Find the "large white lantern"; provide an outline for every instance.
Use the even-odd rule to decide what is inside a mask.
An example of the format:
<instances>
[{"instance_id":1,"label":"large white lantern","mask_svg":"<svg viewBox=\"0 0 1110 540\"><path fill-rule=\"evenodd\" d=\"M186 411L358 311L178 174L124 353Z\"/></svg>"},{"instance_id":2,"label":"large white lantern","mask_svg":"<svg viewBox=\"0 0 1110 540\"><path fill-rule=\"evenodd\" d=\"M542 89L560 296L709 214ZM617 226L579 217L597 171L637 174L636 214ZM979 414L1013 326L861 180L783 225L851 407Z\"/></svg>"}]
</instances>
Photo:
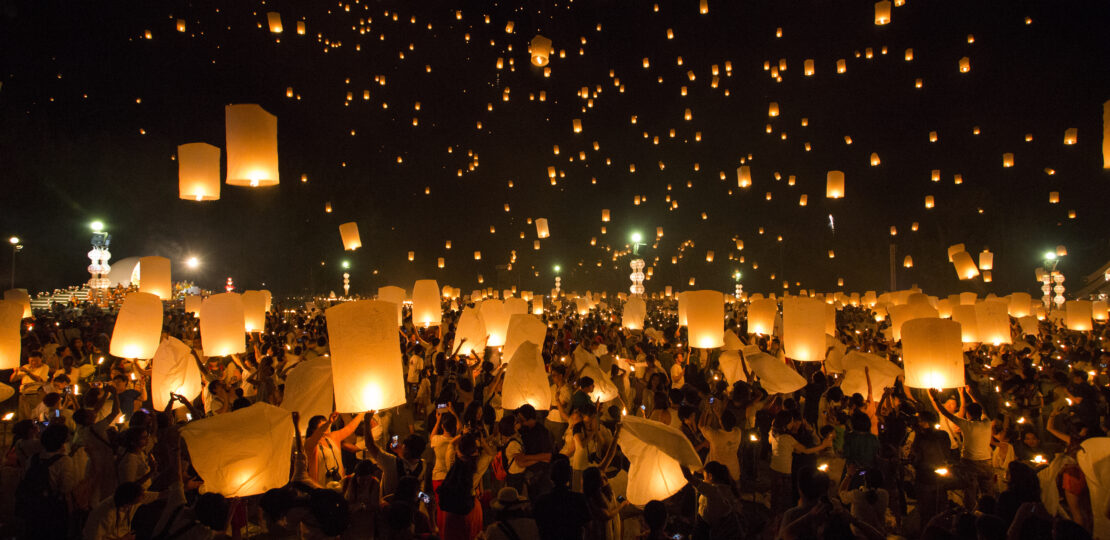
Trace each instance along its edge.
<instances>
[{"instance_id":1,"label":"large white lantern","mask_svg":"<svg viewBox=\"0 0 1110 540\"><path fill-rule=\"evenodd\" d=\"M826 340L825 333L826 305L817 299L801 297L791 297L783 300L783 338L784 352L787 357L797 361L824 361Z\"/></svg>"},{"instance_id":2,"label":"large white lantern","mask_svg":"<svg viewBox=\"0 0 1110 540\"><path fill-rule=\"evenodd\" d=\"M235 411L194 421L181 428L181 436L187 445L191 464L204 481L200 488L202 492L219 493L227 497L244 497L261 494L271 489L284 487L288 483L290 474L289 455L294 439L294 429L290 412L266 403L259 403Z\"/></svg>"},{"instance_id":3,"label":"large white lantern","mask_svg":"<svg viewBox=\"0 0 1110 540\"><path fill-rule=\"evenodd\" d=\"M644 326L644 319L646 316L646 303L640 296L634 295L627 300L624 304L622 316L622 326L627 329L632 330L642 330Z\"/></svg>"},{"instance_id":4,"label":"large white lantern","mask_svg":"<svg viewBox=\"0 0 1110 540\"><path fill-rule=\"evenodd\" d=\"M192 400L202 392L202 377L190 347L176 338L168 337L159 344L154 354L151 366L151 398L155 410L164 410L168 403L170 393L178 394ZM179 404L174 408L182 406Z\"/></svg>"},{"instance_id":5,"label":"large white lantern","mask_svg":"<svg viewBox=\"0 0 1110 540\"><path fill-rule=\"evenodd\" d=\"M23 306L16 302L4 300L0 302L0 369L14 369L19 367L21 358L21 327L23 315Z\"/></svg>"},{"instance_id":6,"label":"large white lantern","mask_svg":"<svg viewBox=\"0 0 1110 540\"><path fill-rule=\"evenodd\" d=\"M1007 303L999 300L987 300L975 304L978 335L980 343L998 345L1012 343Z\"/></svg>"},{"instance_id":7,"label":"large white lantern","mask_svg":"<svg viewBox=\"0 0 1110 540\"><path fill-rule=\"evenodd\" d=\"M1092 303L1087 300L1070 300L1065 303L1065 320L1067 328L1074 331L1088 331L1092 330Z\"/></svg>"},{"instance_id":8,"label":"large white lantern","mask_svg":"<svg viewBox=\"0 0 1110 540\"><path fill-rule=\"evenodd\" d=\"M129 293L125 298L116 319L111 338L109 353L120 358L139 359L152 359L158 348L162 330L163 308L161 300L153 294L141 292Z\"/></svg>"},{"instance_id":9,"label":"large white lantern","mask_svg":"<svg viewBox=\"0 0 1110 540\"><path fill-rule=\"evenodd\" d=\"M961 305L953 306L951 312L951 319L961 325L961 341L966 344L981 342L978 336L978 324L976 314L976 310L974 305Z\"/></svg>"},{"instance_id":10,"label":"large white lantern","mask_svg":"<svg viewBox=\"0 0 1110 540\"><path fill-rule=\"evenodd\" d=\"M401 354L398 339L398 326L394 317L395 309L393 303L371 300L359 300L340 304L325 310L331 354L333 383L336 411L344 413L357 413L394 407L406 403Z\"/></svg>"},{"instance_id":11,"label":"large white lantern","mask_svg":"<svg viewBox=\"0 0 1110 540\"><path fill-rule=\"evenodd\" d=\"M508 361L513 358L518 348L527 341L542 346L545 340L547 329L547 325L541 320L533 315L523 314L511 314L509 318L506 340L502 353L502 361Z\"/></svg>"},{"instance_id":12,"label":"large white lantern","mask_svg":"<svg viewBox=\"0 0 1110 540\"><path fill-rule=\"evenodd\" d=\"M761 386L770 394L790 394L805 386L806 380L798 372L775 357L763 352L757 352L744 355L744 360L752 373L759 377Z\"/></svg>"},{"instance_id":13,"label":"large white lantern","mask_svg":"<svg viewBox=\"0 0 1110 540\"><path fill-rule=\"evenodd\" d=\"M220 148L206 143L189 143L178 146L177 158L179 170L179 198L192 201L205 201L218 200L220 196L220 164L221 152Z\"/></svg>"},{"instance_id":14,"label":"large white lantern","mask_svg":"<svg viewBox=\"0 0 1110 540\"><path fill-rule=\"evenodd\" d=\"M341 236L341 240L345 250L350 251L356 250L362 246L358 226L356 222L349 222L339 225L339 231Z\"/></svg>"},{"instance_id":15,"label":"large white lantern","mask_svg":"<svg viewBox=\"0 0 1110 540\"><path fill-rule=\"evenodd\" d=\"M537 410L548 410L551 402L551 387L548 383L548 377L541 353L541 346L531 341L524 341L515 348L506 368L502 389L501 407L507 411L515 410L526 404L531 405ZM515 317L530 317L526 315L519 315Z\"/></svg>"},{"instance_id":16,"label":"large white lantern","mask_svg":"<svg viewBox=\"0 0 1110 540\"><path fill-rule=\"evenodd\" d=\"M244 310L244 329L246 333L261 332L265 331L267 304L267 295L261 291L253 290L247 290L242 293L241 298Z\"/></svg>"},{"instance_id":17,"label":"large white lantern","mask_svg":"<svg viewBox=\"0 0 1110 540\"><path fill-rule=\"evenodd\" d=\"M225 106L226 150L227 159L226 184L238 186L261 187L273 186L279 184L277 129L277 118L256 104L240 104Z\"/></svg>"},{"instance_id":18,"label":"large white lantern","mask_svg":"<svg viewBox=\"0 0 1110 540\"><path fill-rule=\"evenodd\" d=\"M473 352L480 355L484 352L487 334L485 325L479 314L478 308L466 307L462 312L456 327L455 338L455 345L459 350L459 354L464 357L468 356Z\"/></svg>"},{"instance_id":19,"label":"large white lantern","mask_svg":"<svg viewBox=\"0 0 1110 540\"><path fill-rule=\"evenodd\" d=\"M703 349L723 347L724 343L724 298L722 292L709 290L685 291L680 299L687 299L687 322L690 346Z\"/></svg>"},{"instance_id":20,"label":"large white lantern","mask_svg":"<svg viewBox=\"0 0 1110 540\"><path fill-rule=\"evenodd\" d=\"M331 361L330 357L319 357L314 359L297 363L286 375L284 390L280 406L284 409L291 412L296 411L300 413L299 423L302 430L307 429L307 422L314 416L328 416L332 411L334 397Z\"/></svg>"},{"instance_id":21,"label":"large white lantern","mask_svg":"<svg viewBox=\"0 0 1110 540\"><path fill-rule=\"evenodd\" d=\"M524 299L503 294L504 299L504 308L506 315L510 318L515 315L524 314L528 314L528 307L527 303Z\"/></svg>"},{"instance_id":22,"label":"large white lantern","mask_svg":"<svg viewBox=\"0 0 1110 540\"><path fill-rule=\"evenodd\" d=\"M768 298L758 298L752 300L749 304L747 317L748 327L747 329L749 334L769 335L774 331L775 322L778 312L778 306L776 300Z\"/></svg>"},{"instance_id":23,"label":"large white lantern","mask_svg":"<svg viewBox=\"0 0 1110 540\"><path fill-rule=\"evenodd\" d=\"M479 311L486 328L488 339L486 343L486 347L502 347L505 343L508 326L509 318L505 312L503 300L491 299L482 302L479 307Z\"/></svg>"},{"instance_id":24,"label":"large white lantern","mask_svg":"<svg viewBox=\"0 0 1110 540\"><path fill-rule=\"evenodd\" d=\"M1016 318L1020 318L1031 314L1032 298L1030 294L1023 292L1015 292L1010 295L1008 311L1010 316Z\"/></svg>"},{"instance_id":25,"label":"large white lantern","mask_svg":"<svg viewBox=\"0 0 1110 540\"><path fill-rule=\"evenodd\" d=\"M960 324L954 321L936 318L922 318L907 321L902 329L903 356L906 386L914 388L961 388L965 385L963 356Z\"/></svg>"},{"instance_id":26,"label":"large white lantern","mask_svg":"<svg viewBox=\"0 0 1110 540\"><path fill-rule=\"evenodd\" d=\"M440 325L442 313L438 283L434 280L416 280L413 288L412 321L414 325L425 327Z\"/></svg>"},{"instance_id":27,"label":"large white lantern","mask_svg":"<svg viewBox=\"0 0 1110 540\"><path fill-rule=\"evenodd\" d=\"M139 291L153 294L162 300L168 300L172 299L173 292L171 280L171 267L169 258L157 256L147 256L140 258L139 263L140 276Z\"/></svg>"},{"instance_id":28,"label":"large white lantern","mask_svg":"<svg viewBox=\"0 0 1110 540\"><path fill-rule=\"evenodd\" d=\"M395 304L398 325L402 324L402 309L404 304L406 293L404 289L394 286L387 286L378 288L378 293L377 300L388 302Z\"/></svg>"},{"instance_id":29,"label":"large white lantern","mask_svg":"<svg viewBox=\"0 0 1110 540\"><path fill-rule=\"evenodd\" d=\"M30 297L28 293L25 289L9 289L4 292L4 300L19 304L22 308L22 318L29 318L33 316L30 301Z\"/></svg>"},{"instance_id":30,"label":"large white lantern","mask_svg":"<svg viewBox=\"0 0 1110 540\"><path fill-rule=\"evenodd\" d=\"M697 470L702 466L699 456L681 430L662 423L633 416L625 416L622 420L622 429L618 436L618 443L623 453L630 461L626 497L631 504L642 506L653 500L664 500L681 490L687 482L682 470L682 466Z\"/></svg>"},{"instance_id":31,"label":"large white lantern","mask_svg":"<svg viewBox=\"0 0 1110 540\"><path fill-rule=\"evenodd\" d=\"M219 293L207 297L201 305L199 326L201 334L203 352L207 356L225 356L233 354L241 354L246 352L245 327L245 309L240 295L235 293Z\"/></svg>"}]
</instances>

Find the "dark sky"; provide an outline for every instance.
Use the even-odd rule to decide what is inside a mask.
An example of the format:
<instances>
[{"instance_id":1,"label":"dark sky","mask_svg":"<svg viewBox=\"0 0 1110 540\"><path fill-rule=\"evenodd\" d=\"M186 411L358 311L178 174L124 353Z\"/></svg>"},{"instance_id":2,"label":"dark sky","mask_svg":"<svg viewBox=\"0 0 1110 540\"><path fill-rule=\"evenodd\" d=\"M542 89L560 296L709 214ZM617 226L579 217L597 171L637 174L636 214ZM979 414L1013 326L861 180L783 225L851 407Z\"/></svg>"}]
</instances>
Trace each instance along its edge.
<instances>
[{"instance_id":1,"label":"dark sky","mask_svg":"<svg viewBox=\"0 0 1110 540\"><path fill-rule=\"evenodd\" d=\"M653 1L383 2L113 1L5 0L0 21L0 167L3 189L0 235L19 235L26 246L17 259L17 286L39 290L87 280L88 222L101 218L113 234L113 259L154 253L174 259L174 278L192 278L213 289L232 276L240 288L268 287L278 295L341 290L339 261L350 260L354 293L431 277L467 291L484 286L547 290L559 263L565 289L627 290L629 256L612 259L636 230L651 238L660 226L665 237L641 250L656 270L648 291L668 285L729 290L737 269L748 291L782 291L783 280L824 291L887 289L889 227L897 226L899 287L917 283L931 293L1036 291L1031 271L1045 251L1064 244L1070 253L1061 265L1072 289L1107 259L1109 171L1102 169L1102 103L1110 97L1110 4L1103 1L1056 2L907 0L887 26L874 25L872 1L709 1L709 14L698 14L698 0ZM200 203L178 199L176 146L190 141L224 146L224 105L255 102L278 117L281 185L261 190L224 185L220 201ZM962 241L974 255L987 246L995 253L994 282L957 282L945 248ZM540 32L567 56L552 58L550 78L528 62L527 43ZM337 225L357 220L364 247L344 254ZM845 171L847 198L824 198L826 171ZM548 217L552 235L533 251L536 217ZM738 189L735 172L742 160L752 168L753 186ZM268 32L266 11L280 11L286 32ZM778 83L763 65L788 64ZM1078 128L1078 145L1063 145L1066 128ZM204 264L190 273L181 262L195 254ZM546 175L552 164L565 174L553 187ZM584 85L594 95L591 108L577 94ZM805 59L815 60L815 76L802 76ZM1003 152L1015 154L1014 168L1001 167ZM768 119L769 102L777 102L782 114ZM970 57L970 73L957 70L963 56ZM712 88L712 65L720 67L719 84ZM925 195L936 197L936 209L925 210ZM306 21L307 35L295 34L297 20ZM583 133L572 133L572 119L582 119ZM1049 191L1060 191L1060 204L1049 204ZM908 253L915 268L901 268ZM868 166L872 151L882 164Z\"/></svg>"}]
</instances>

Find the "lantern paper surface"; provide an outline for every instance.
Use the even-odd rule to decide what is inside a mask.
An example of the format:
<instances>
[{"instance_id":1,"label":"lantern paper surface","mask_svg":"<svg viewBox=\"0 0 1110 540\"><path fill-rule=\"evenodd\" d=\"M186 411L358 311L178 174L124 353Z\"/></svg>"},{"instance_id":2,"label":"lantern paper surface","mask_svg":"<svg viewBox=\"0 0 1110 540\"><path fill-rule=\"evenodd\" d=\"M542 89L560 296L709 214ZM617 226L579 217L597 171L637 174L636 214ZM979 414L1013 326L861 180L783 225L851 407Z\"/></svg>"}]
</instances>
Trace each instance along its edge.
<instances>
[{"instance_id":1,"label":"lantern paper surface","mask_svg":"<svg viewBox=\"0 0 1110 540\"><path fill-rule=\"evenodd\" d=\"M162 300L172 300L171 267L169 258L157 256L140 257L139 264L140 277L139 292L152 293Z\"/></svg>"},{"instance_id":2,"label":"lantern paper surface","mask_svg":"<svg viewBox=\"0 0 1110 540\"><path fill-rule=\"evenodd\" d=\"M283 487L289 480L290 451L295 436L290 412L266 403L258 403L235 411L190 422L181 428L181 436L187 445L192 464L203 481L200 491L218 493L228 497L243 497L261 494L271 489Z\"/></svg>"},{"instance_id":3,"label":"lantern paper surface","mask_svg":"<svg viewBox=\"0 0 1110 540\"><path fill-rule=\"evenodd\" d=\"M783 300L783 343L786 356L796 361L819 361L824 360L825 352L825 343L826 307L824 303L812 298L792 297Z\"/></svg>"},{"instance_id":4,"label":"lantern paper surface","mask_svg":"<svg viewBox=\"0 0 1110 540\"><path fill-rule=\"evenodd\" d=\"M339 230L344 250L351 251L356 250L362 246L358 226L356 222L348 222L340 225Z\"/></svg>"},{"instance_id":5,"label":"lantern paper surface","mask_svg":"<svg viewBox=\"0 0 1110 540\"><path fill-rule=\"evenodd\" d=\"M459 355L468 356L473 352L480 355L484 352L487 333L484 322L479 314L479 309L474 307L465 307L456 326L455 341L455 347L459 347Z\"/></svg>"},{"instance_id":6,"label":"lantern paper surface","mask_svg":"<svg viewBox=\"0 0 1110 540\"><path fill-rule=\"evenodd\" d=\"M744 359L747 363L749 370L760 378L761 386L771 395L782 393L791 393L805 386L806 380L796 371L777 358L766 353L759 352L751 354L745 354Z\"/></svg>"},{"instance_id":7,"label":"lantern paper surface","mask_svg":"<svg viewBox=\"0 0 1110 540\"><path fill-rule=\"evenodd\" d=\"M394 286L387 286L378 288L378 300L388 302L395 304L398 325L402 324L402 309L405 299L406 293L404 289Z\"/></svg>"},{"instance_id":8,"label":"lantern paper surface","mask_svg":"<svg viewBox=\"0 0 1110 540\"><path fill-rule=\"evenodd\" d=\"M178 146L177 157L179 169L179 199L195 201L205 201L218 200L220 196L220 168L221 148L205 143L189 143Z\"/></svg>"},{"instance_id":9,"label":"lantern paper surface","mask_svg":"<svg viewBox=\"0 0 1110 540\"><path fill-rule=\"evenodd\" d=\"M1096 321L1106 321L1110 315L1108 312L1108 306L1107 301L1101 300L1092 301L1092 319Z\"/></svg>"},{"instance_id":10,"label":"lantern paper surface","mask_svg":"<svg viewBox=\"0 0 1110 540\"><path fill-rule=\"evenodd\" d=\"M262 291L252 290L248 290L243 292L240 298L244 308L244 329L246 333L261 332L265 331L267 296Z\"/></svg>"},{"instance_id":11,"label":"lantern paper surface","mask_svg":"<svg viewBox=\"0 0 1110 540\"><path fill-rule=\"evenodd\" d=\"M226 158L227 162L226 183L230 185L256 187L273 186L279 184L277 130L277 118L256 104L240 104L225 106Z\"/></svg>"},{"instance_id":12,"label":"lantern paper surface","mask_svg":"<svg viewBox=\"0 0 1110 540\"><path fill-rule=\"evenodd\" d=\"M826 198L843 198L845 195L845 177L842 171L833 170L827 172L826 191Z\"/></svg>"},{"instance_id":13,"label":"lantern paper surface","mask_svg":"<svg viewBox=\"0 0 1110 540\"><path fill-rule=\"evenodd\" d=\"M22 307L22 318L29 318L33 316L30 301L29 293L23 289L9 289L4 292L4 300L17 303Z\"/></svg>"},{"instance_id":14,"label":"lantern paper surface","mask_svg":"<svg viewBox=\"0 0 1110 540\"><path fill-rule=\"evenodd\" d=\"M442 313L438 283L434 280L417 280L414 285L413 290L412 319L414 325L426 327L440 325Z\"/></svg>"},{"instance_id":15,"label":"lantern paper surface","mask_svg":"<svg viewBox=\"0 0 1110 540\"><path fill-rule=\"evenodd\" d=\"M152 359L158 348L162 330L163 308L161 300L153 294L141 292L129 293L125 298L116 319L110 344L110 354L121 358L138 359Z\"/></svg>"},{"instance_id":16,"label":"lantern paper surface","mask_svg":"<svg viewBox=\"0 0 1110 540\"><path fill-rule=\"evenodd\" d=\"M21 358L21 327L24 309L20 303L4 299L0 304L0 369L14 369L19 367Z\"/></svg>"},{"instance_id":17,"label":"lantern paper surface","mask_svg":"<svg viewBox=\"0 0 1110 540\"><path fill-rule=\"evenodd\" d=\"M680 326L688 326L688 318L687 313L689 302L688 298L683 299L684 293L680 292L676 294L677 306L678 322Z\"/></svg>"},{"instance_id":18,"label":"lantern paper surface","mask_svg":"<svg viewBox=\"0 0 1110 540\"><path fill-rule=\"evenodd\" d=\"M902 332L903 358L905 373L905 385L914 388L962 388L965 384L960 324L954 321L936 318L922 318L908 321L903 325Z\"/></svg>"},{"instance_id":19,"label":"lantern paper surface","mask_svg":"<svg viewBox=\"0 0 1110 540\"><path fill-rule=\"evenodd\" d=\"M535 220L535 224L537 231L537 237L542 239L550 237L550 231L548 225L548 220L545 218L539 218Z\"/></svg>"},{"instance_id":20,"label":"lantern paper surface","mask_svg":"<svg viewBox=\"0 0 1110 540\"><path fill-rule=\"evenodd\" d=\"M865 399L867 395L867 378L870 377L872 390L872 401L880 401L884 388L893 388L896 378L903 375L903 370L891 362L877 355L853 350L845 355L841 362L845 372L845 378L841 385L845 397L859 392ZM864 366L868 368L867 374L864 370Z\"/></svg>"},{"instance_id":21,"label":"lantern paper surface","mask_svg":"<svg viewBox=\"0 0 1110 540\"><path fill-rule=\"evenodd\" d=\"M960 280L968 280L979 276L979 271L970 255L965 251L961 251L952 254L951 258L954 267Z\"/></svg>"},{"instance_id":22,"label":"lantern paper surface","mask_svg":"<svg viewBox=\"0 0 1110 540\"><path fill-rule=\"evenodd\" d=\"M890 328L892 333L893 340L897 341L901 339L901 330L903 325L910 320L921 318L934 318L939 315L936 309L930 306L918 304L912 305L901 305L891 306L889 310L891 322Z\"/></svg>"},{"instance_id":23,"label":"lantern paper surface","mask_svg":"<svg viewBox=\"0 0 1110 540\"><path fill-rule=\"evenodd\" d=\"M201 334L203 352L207 356L225 356L233 354L241 354L246 352L245 327L245 309L240 295L235 293L221 293L212 295L205 299L201 305L199 326Z\"/></svg>"},{"instance_id":24,"label":"lantern paper surface","mask_svg":"<svg viewBox=\"0 0 1110 540\"><path fill-rule=\"evenodd\" d=\"M302 431L306 430L308 421L314 416L328 416L332 411L334 395L333 390L331 359L327 357L321 357L310 360L303 361L295 365L287 374L281 407L287 411L300 413L299 421Z\"/></svg>"},{"instance_id":25,"label":"lantern paper surface","mask_svg":"<svg viewBox=\"0 0 1110 540\"><path fill-rule=\"evenodd\" d=\"M527 314L511 314L509 318L509 323L507 329L507 334L501 357L503 362L513 358L517 350L523 343L528 342L543 345L546 336L547 326L540 318Z\"/></svg>"},{"instance_id":26,"label":"lantern paper surface","mask_svg":"<svg viewBox=\"0 0 1110 540\"><path fill-rule=\"evenodd\" d=\"M976 310L974 305L961 305L953 306L951 313L951 319L961 325L961 339L963 343L976 343L980 342L978 331L978 324L976 314Z\"/></svg>"},{"instance_id":27,"label":"lantern paper surface","mask_svg":"<svg viewBox=\"0 0 1110 540\"><path fill-rule=\"evenodd\" d=\"M169 393L179 394L191 400L197 397L202 391L201 381L202 377L190 347L176 338L168 337L159 344L153 358L151 368L151 399L155 410L164 410L169 400ZM177 403L174 408L183 406Z\"/></svg>"},{"instance_id":28,"label":"lantern paper surface","mask_svg":"<svg viewBox=\"0 0 1110 540\"><path fill-rule=\"evenodd\" d=\"M184 297L184 310L186 313L199 314L200 309L203 297L198 295L189 295Z\"/></svg>"},{"instance_id":29,"label":"lantern paper surface","mask_svg":"<svg viewBox=\"0 0 1110 540\"><path fill-rule=\"evenodd\" d=\"M506 315L511 318L513 315L528 314L528 306L526 301L521 298L507 296L503 295L506 299L504 301L504 308Z\"/></svg>"},{"instance_id":30,"label":"lantern paper surface","mask_svg":"<svg viewBox=\"0 0 1110 540\"><path fill-rule=\"evenodd\" d=\"M716 348L724 346L724 298L721 292L709 290L685 291L682 296L687 302L687 322L690 346L698 348Z\"/></svg>"},{"instance_id":31,"label":"lantern paper surface","mask_svg":"<svg viewBox=\"0 0 1110 540\"><path fill-rule=\"evenodd\" d=\"M1031 312L1032 298L1030 294L1022 292L1015 292L1010 295L1009 304L1009 314L1011 317L1018 318L1030 315Z\"/></svg>"},{"instance_id":32,"label":"lantern paper surface","mask_svg":"<svg viewBox=\"0 0 1110 540\"><path fill-rule=\"evenodd\" d=\"M778 310L777 302L773 299L765 298L758 298L751 301L748 308L748 333L764 335L771 334L774 328Z\"/></svg>"},{"instance_id":33,"label":"lantern paper surface","mask_svg":"<svg viewBox=\"0 0 1110 540\"><path fill-rule=\"evenodd\" d=\"M618 436L618 443L622 451L630 461L626 497L631 504L642 506L653 500L664 500L682 489L688 483L681 469L683 465L691 469L701 469L701 461L690 442L679 429L654 421L632 416L625 416L622 421L623 427Z\"/></svg>"},{"instance_id":34,"label":"lantern paper surface","mask_svg":"<svg viewBox=\"0 0 1110 540\"><path fill-rule=\"evenodd\" d=\"M1090 331L1092 328L1092 303L1087 300L1070 300L1065 303L1065 308L1066 312L1065 319L1066 325L1069 330L1078 331Z\"/></svg>"},{"instance_id":35,"label":"lantern paper surface","mask_svg":"<svg viewBox=\"0 0 1110 540\"><path fill-rule=\"evenodd\" d=\"M506 336L508 328L509 318L505 312L503 300L491 299L482 302L479 309L488 337L485 345L488 347L502 347L505 343Z\"/></svg>"},{"instance_id":36,"label":"lantern paper surface","mask_svg":"<svg viewBox=\"0 0 1110 540\"><path fill-rule=\"evenodd\" d=\"M739 352L734 350L723 350L718 358L719 368L724 378L730 386L739 381L746 381L743 369L741 357Z\"/></svg>"},{"instance_id":37,"label":"lantern paper surface","mask_svg":"<svg viewBox=\"0 0 1110 540\"><path fill-rule=\"evenodd\" d=\"M632 330L642 330L644 319L646 315L646 304L643 299L638 296L633 296L625 302L622 315L622 326L627 329Z\"/></svg>"},{"instance_id":38,"label":"lantern paper surface","mask_svg":"<svg viewBox=\"0 0 1110 540\"><path fill-rule=\"evenodd\" d=\"M281 19L280 13L271 11L272 12L267 12L267 20L270 32L272 33L279 34L283 32L283 27Z\"/></svg>"},{"instance_id":39,"label":"lantern paper surface","mask_svg":"<svg viewBox=\"0 0 1110 540\"><path fill-rule=\"evenodd\" d=\"M398 341L398 326L394 318L394 305L388 302L368 300L358 300L344 303L325 310L331 353L333 385L336 411L343 413L354 413L391 408L406 403L401 354Z\"/></svg>"},{"instance_id":40,"label":"lantern paper surface","mask_svg":"<svg viewBox=\"0 0 1110 540\"><path fill-rule=\"evenodd\" d=\"M979 341L985 344L999 345L1012 343L1011 337L1007 303L999 300L989 300L980 302L975 305Z\"/></svg>"},{"instance_id":41,"label":"lantern paper surface","mask_svg":"<svg viewBox=\"0 0 1110 540\"><path fill-rule=\"evenodd\" d=\"M551 388L548 382L548 375L540 351L540 347L531 341L525 341L516 345L506 368L502 391L502 408L507 411L514 410L526 404L530 404L537 410L548 410L551 402ZM514 317L530 317L526 315L518 315Z\"/></svg>"}]
</instances>

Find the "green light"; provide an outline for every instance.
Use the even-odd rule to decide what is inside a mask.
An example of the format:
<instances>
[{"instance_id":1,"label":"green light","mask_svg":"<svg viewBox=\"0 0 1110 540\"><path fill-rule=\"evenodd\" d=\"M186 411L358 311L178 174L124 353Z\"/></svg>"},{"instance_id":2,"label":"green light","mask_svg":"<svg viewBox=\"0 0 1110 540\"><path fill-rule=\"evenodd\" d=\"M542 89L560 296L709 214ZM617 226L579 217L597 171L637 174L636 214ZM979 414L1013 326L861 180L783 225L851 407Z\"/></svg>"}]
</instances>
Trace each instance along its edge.
<instances>
[{"instance_id":1,"label":"green light","mask_svg":"<svg viewBox=\"0 0 1110 540\"><path fill-rule=\"evenodd\" d=\"M95 232L100 232L104 230L104 222L97 220L90 223L90 228Z\"/></svg>"},{"instance_id":2,"label":"green light","mask_svg":"<svg viewBox=\"0 0 1110 540\"><path fill-rule=\"evenodd\" d=\"M346 269L350 268L350 262L346 260L345 260L341 262L341 267L345 269Z\"/></svg>"},{"instance_id":3,"label":"green light","mask_svg":"<svg viewBox=\"0 0 1110 540\"><path fill-rule=\"evenodd\" d=\"M1044 256L1045 260L1055 260L1057 257L1055 253L1053 252L1046 252Z\"/></svg>"},{"instance_id":4,"label":"green light","mask_svg":"<svg viewBox=\"0 0 1110 540\"><path fill-rule=\"evenodd\" d=\"M642 236L639 232L635 232L631 234L631 239L633 243L638 244L642 242Z\"/></svg>"},{"instance_id":5,"label":"green light","mask_svg":"<svg viewBox=\"0 0 1110 540\"><path fill-rule=\"evenodd\" d=\"M559 265L554 265L553 269L555 273L559 273L561 270L561 266Z\"/></svg>"}]
</instances>

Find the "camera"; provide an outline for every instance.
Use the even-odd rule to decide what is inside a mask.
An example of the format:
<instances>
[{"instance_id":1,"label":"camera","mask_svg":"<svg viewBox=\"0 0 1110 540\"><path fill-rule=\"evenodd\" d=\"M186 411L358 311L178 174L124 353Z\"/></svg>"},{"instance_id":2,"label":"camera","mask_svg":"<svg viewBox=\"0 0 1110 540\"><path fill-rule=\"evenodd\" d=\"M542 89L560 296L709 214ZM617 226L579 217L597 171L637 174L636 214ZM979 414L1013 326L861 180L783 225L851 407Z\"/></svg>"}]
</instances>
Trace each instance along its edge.
<instances>
[{"instance_id":1,"label":"camera","mask_svg":"<svg viewBox=\"0 0 1110 540\"><path fill-rule=\"evenodd\" d=\"M418 493L418 496L419 500L426 504L430 504L431 502L431 497L426 493L422 491Z\"/></svg>"}]
</instances>

